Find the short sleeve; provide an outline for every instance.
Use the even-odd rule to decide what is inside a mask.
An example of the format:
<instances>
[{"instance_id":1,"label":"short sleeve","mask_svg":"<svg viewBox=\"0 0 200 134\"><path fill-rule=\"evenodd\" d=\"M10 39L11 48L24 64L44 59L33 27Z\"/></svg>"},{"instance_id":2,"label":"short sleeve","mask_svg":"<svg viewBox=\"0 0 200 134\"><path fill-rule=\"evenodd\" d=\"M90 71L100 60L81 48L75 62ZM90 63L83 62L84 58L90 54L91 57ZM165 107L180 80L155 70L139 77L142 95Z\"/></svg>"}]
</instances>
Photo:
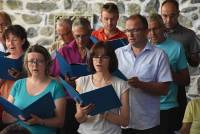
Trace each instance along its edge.
<instances>
[{"instance_id":1,"label":"short sleeve","mask_svg":"<svg viewBox=\"0 0 200 134\"><path fill-rule=\"evenodd\" d=\"M193 122L193 112L192 101L190 101L187 106L185 112L185 114L183 119L183 123L188 123Z\"/></svg>"},{"instance_id":2,"label":"short sleeve","mask_svg":"<svg viewBox=\"0 0 200 134\"><path fill-rule=\"evenodd\" d=\"M62 86L62 85L55 80L55 86L54 90L53 95L54 100L57 99L65 97L66 95Z\"/></svg>"},{"instance_id":3,"label":"short sleeve","mask_svg":"<svg viewBox=\"0 0 200 134\"><path fill-rule=\"evenodd\" d=\"M166 54L162 51L162 53L160 55L159 64L158 66L157 79L158 82L168 82L172 81L172 77L169 63L169 60Z\"/></svg>"},{"instance_id":4,"label":"short sleeve","mask_svg":"<svg viewBox=\"0 0 200 134\"><path fill-rule=\"evenodd\" d=\"M121 87L120 85L121 93L119 94L123 95L122 94L129 90L130 87L129 86L127 81L121 80L121 85L120 83Z\"/></svg>"},{"instance_id":5,"label":"short sleeve","mask_svg":"<svg viewBox=\"0 0 200 134\"><path fill-rule=\"evenodd\" d=\"M180 45L180 49L179 54L177 65L178 70L180 70L184 69L188 67L187 62L187 60L184 52L184 48Z\"/></svg>"},{"instance_id":6,"label":"short sleeve","mask_svg":"<svg viewBox=\"0 0 200 134\"><path fill-rule=\"evenodd\" d=\"M10 94L14 99L17 93L17 89L18 91L20 89L21 81L23 80L17 80L13 85L10 91Z\"/></svg>"}]
</instances>

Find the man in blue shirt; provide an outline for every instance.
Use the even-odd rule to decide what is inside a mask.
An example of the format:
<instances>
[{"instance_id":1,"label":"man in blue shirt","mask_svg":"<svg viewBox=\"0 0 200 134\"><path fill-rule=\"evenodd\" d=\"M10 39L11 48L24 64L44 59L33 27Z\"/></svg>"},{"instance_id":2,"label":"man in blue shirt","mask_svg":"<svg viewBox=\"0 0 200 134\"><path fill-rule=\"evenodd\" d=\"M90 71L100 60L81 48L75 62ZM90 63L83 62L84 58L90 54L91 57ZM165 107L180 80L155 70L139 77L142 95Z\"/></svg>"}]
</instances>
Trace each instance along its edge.
<instances>
[{"instance_id":1,"label":"man in blue shirt","mask_svg":"<svg viewBox=\"0 0 200 134\"><path fill-rule=\"evenodd\" d=\"M148 24L146 18L138 14L136 14L129 17L126 22L126 34L128 38L129 44L116 50L116 54L119 62L119 70L128 78L128 82L131 87L129 91L130 113L130 119L129 123L128 128L124 129L122 133L125 134L159 134L160 116L160 95L166 95L168 91L169 82L172 80L169 63L166 54L160 49L153 46L149 43L147 38L148 30Z\"/></svg>"},{"instance_id":2,"label":"man in blue shirt","mask_svg":"<svg viewBox=\"0 0 200 134\"><path fill-rule=\"evenodd\" d=\"M152 44L161 49L164 50L167 55L169 59L171 69L173 78L173 82L170 83L169 90L168 94L160 97L160 111L161 109L160 118L161 134L173 134L176 129L176 124L178 124L178 117L177 119L178 110L179 104L178 106L177 98L178 84L184 86L188 85L190 82L190 78L187 64L186 55L185 57L183 46L178 42L170 38L165 37L165 27L161 16L157 14L151 14L148 19L149 37Z\"/></svg>"}]
</instances>

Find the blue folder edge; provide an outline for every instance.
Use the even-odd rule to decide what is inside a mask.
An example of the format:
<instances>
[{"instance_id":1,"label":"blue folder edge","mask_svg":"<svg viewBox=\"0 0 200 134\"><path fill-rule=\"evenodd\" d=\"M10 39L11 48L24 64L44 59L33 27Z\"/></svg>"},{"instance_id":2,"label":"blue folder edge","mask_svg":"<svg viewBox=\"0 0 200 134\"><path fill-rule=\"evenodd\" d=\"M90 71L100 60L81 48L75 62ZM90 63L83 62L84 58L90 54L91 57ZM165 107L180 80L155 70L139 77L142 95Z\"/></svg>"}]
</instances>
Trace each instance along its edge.
<instances>
[{"instance_id":1,"label":"blue folder edge","mask_svg":"<svg viewBox=\"0 0 200 134\"><path fill-rule=\"evenodd\" d=\"M56 57L58 61L60 67L60 71L63 76L68 75L66 76L73 77L78 77L87 75L91 74L89 70L87 65L85 64L70 64L64 59L62 55L60 55L57 51L56 53Z\"/></svg>"},{"instance_id":2,"label":"blue folder edge","mask_svg":"<svg viewBox=\"0 0 200 134\"><path fill-rule=\"evenodd\" d=\"M49 118L54 116L55 105L52 96L50 92L48 93L37 100L24 109L23 110L19 108L2 97L0 97L0 104L3 108L3 110L4 110L16 118L19 119L19 115L23 116L26 120L31 118L30 114L34 114L40 117L41 118Z\"/></svg>"},{"instance_id":3,"label":"blue folder edge","mask_svg":"<svg viewBox=\"0 0 200 134\"><path fill-rule=\"evenodd\" d=\"M121 103L114 89L111 85L96 89L97 90L92 90L92 91L81 94L78 93L75 89L62 79L60 77L61 82L64 87L64 88L75 101L77 101L83 105L94 104L95 104L95 108L88 114L92 116L93 116L99 113L102 113L108 110L122 106L121 105Z\"/></svg>"}]
</instances>

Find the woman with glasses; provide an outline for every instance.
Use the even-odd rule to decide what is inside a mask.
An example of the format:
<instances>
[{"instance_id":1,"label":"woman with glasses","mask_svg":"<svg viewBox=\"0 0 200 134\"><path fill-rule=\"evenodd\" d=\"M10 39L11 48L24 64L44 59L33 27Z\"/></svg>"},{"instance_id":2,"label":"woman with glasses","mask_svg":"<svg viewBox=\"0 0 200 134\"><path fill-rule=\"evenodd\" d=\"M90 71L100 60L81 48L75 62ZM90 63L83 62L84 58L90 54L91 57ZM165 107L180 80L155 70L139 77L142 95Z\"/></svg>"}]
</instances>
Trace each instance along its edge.
<instances>
[{"instance_id":1,"label":"woman with glasses","mask_svg":"<svg viewBox=\"0 0 200 134\"><path fill-rule=\"evenodd\" d=\"M89 51L93 44L94 43L90 40L91 30L90 22L87 19L83 18L78 18L74 20L72 26L72 31L74 38L74 40L70 43L59 49L58 51L69 64L79 64L86 63L87 60L89 55ZM64 127L61 129L61 133L65 134L67 133L74 134L76 131L78 127L78 122L77 124L75 117L74 119L75 109L75 102L71 99L68 97L67 101L66 112L66 118ZM68 76L62 76L60 71L60 67L58 62L55 58L53 61L53 64L51 70L51 75L56 77L60 76L64 77L67 82L69 82L72 86L76 86L75 85L74 79L69 79Z\"/></svg>"},{"instance_id":2,"label":"woman with glasses","mask_svg":"<svg viewBox=\"0 0 200 134\"><path fill-rule=\"evenodd\" d=\"M117 95L121 101L122 105L120 108L117 108L107 111L103 114L98 114L94 116L90 116L88 115L91 110L96 107L94 105L90 104L86 106L81 106L81 104L77 103L76 105L77 111L75 116L77 120L80 124L78 131L78 133L83 134L89 134L87 133L96 134L121 134L121 126L127 126L129 121L129 94L128 87L129 89L127 82L124 81L114 76L112 76L112 72L114 72L118 67L118 62L114 51L110 45L108 43L104 42L99 42L92 48L89 60L89 65L90 69L93 73L93 74L86 76L81 77L76 80L76 88L79 93L83 93L112 84L113 87Z\"/></svg>"},{"instance_id":3,"label":"woman with glasses","mask_svg":"<svg viewBox=\"0 0 200 134\"><path fill-rule=\"evenodd\" d=\"M48 54L48 50L43 47L38 45L34 45L29 48L26 53L24 60L24 66L28 74L28 77L17 81L15 83L11 90L10 94L8 98L8 101L12 103L21 109L25 108L46 94L50 92L53 98L53 100L55 104L54 114L55 116L48 118L41 118L35 115L31 115L31 119L25 121L19 120L17 120L9 115L5 113L3 117L3 121L11 123L12 122L16 122L20 125L28 129L31 133L32 134L56 134L56 128L62 127L64 123L65 109L65 104L66 102L65 95L64 91L62 87L57 81L58 80L52 79L49 75L49 71L51 64L51 57L49 53Z\"/></svg>"}]
</instances>

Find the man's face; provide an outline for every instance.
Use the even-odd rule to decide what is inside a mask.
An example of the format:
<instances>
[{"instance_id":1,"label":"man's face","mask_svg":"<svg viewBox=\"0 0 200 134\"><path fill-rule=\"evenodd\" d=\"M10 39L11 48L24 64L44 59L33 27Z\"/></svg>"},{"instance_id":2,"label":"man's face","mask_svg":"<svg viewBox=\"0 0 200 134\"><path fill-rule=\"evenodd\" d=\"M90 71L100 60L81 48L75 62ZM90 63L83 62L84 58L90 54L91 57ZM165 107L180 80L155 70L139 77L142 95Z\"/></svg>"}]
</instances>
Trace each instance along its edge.
<instances>
[{"instance_id":1,"label":"man's face","mask_svg":"<svg viewBox=\"0 0 200 134\"><path fill-rule=\"evenodd\" d=\"M137 47L137 46L140 47L141 43L145 42L147 38L147 29L145 29L141 21L139 21L141 20L137 18L133 20L128 20L126 23L126 34L128 38L129 43L134 46Z\"/></svg>"},{"instance_id":2,"label":"man's face","mask_svg":"<svg viewBox=\"0 0 200 134\"><path fill-rule=\"evenodd\" d=\"M148 25L148 29L149 33L148 32L149 37L148 35L149 39L150 37L151 43L155 44L159 43L163 41L165 37L164 36L164 27L159 25L160 24L156 21L152 21L154 20L150 21L149 21Z\"/></svg>"},{"instance_id":3,"label":"man's face","mask_svg":"<svg viewBox=\"0 0 200 134\"><path fill-rule=\"evenodd\" d=\"M116 28L118 19L119 17L117 13L110 13L106 11L102 11L101 16L101 21L105 30L110 31L114 30Z\"/></svg>"},{"instance_id":4,"label":"man's face","mask_svg":"<svg viewBox=\"0 0 200 134\"><path fill-rule=\"evenodd\" d=\"M62 24L64 25L57 25L56 27L56 31L58 35L58 38L62 39L64 43L67 43L71 41L72 32L69 26Z\"/></svg>"},{"instance_id":5,"label":"man's face","mask_svg":"<svg viewBox=\"0 0 200 134\"><path fill-rule=\"evenodd\" d=\"M73 35L78 46L79 47L86 47L86 45L88 45L90 39L88 38L90 37L89 30L88 32L85 28L78 26L77 26L73 28Z\"/></svg>"},{"instance_id":6,"label":"man's face","mask_svg":"<svg viewBox=\"0 0 200 134\"><path fill-rule=\"evenodd\" d=\"M172 29L176 26L178 22L179 10L171 3L168 3L164 4L161 8L161 15L163 19L164 23L166 27L166 28L171 29Z\"/></svg>"}]
</instances>

